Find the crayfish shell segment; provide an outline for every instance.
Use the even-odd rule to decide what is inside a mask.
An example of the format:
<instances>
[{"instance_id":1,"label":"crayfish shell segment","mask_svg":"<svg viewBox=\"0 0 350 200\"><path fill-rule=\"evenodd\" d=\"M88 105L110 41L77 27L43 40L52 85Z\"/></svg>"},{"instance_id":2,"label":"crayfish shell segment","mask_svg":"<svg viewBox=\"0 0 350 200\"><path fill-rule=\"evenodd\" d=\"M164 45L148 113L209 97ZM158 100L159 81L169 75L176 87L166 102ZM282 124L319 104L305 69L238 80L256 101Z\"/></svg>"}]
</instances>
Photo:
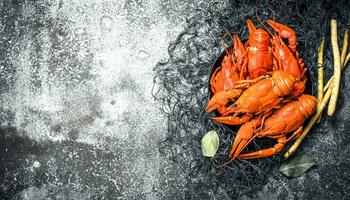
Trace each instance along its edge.
<instances>
[{"instance_id":1,"label":"crayfish shell segment","mask_svg":"<svg viewBox=\"0 0 350 200\"><path fill-rule=\"evenodd\" d=\"M258 50L268 50L271 44L270 43L270 37L268 33L265 30L261 29L257 29L249 38L251 47L253 47L257 49Z\"/></svg>"},{"instance_id":2,"label":"crayfish shell segment","mask_svg":"<svg viewBox=\"0 0 350 200\"><path fill-rule=\"evenodd\" d=\"M272 76L273 86L273 90L277 96L278 95L280 97L286 96L290 94L294 89L294 86L296 82L296 80L292 75L287 72L281 71L274 71L273 75Z\"/></svg>"},{"instance_id":3,"label":"crayfish shell segment","mask_svg":"<svg viewBox=\"0 0 350 200\"><path fill-rule=\"evenodd\" d=\"M306 94L304 94L300 96L298 100L299 104L298 106L300 111L302 111L303 115L306 117L307 117L311 116L314 112L317 106L317 100L314 96Z\"/></svg>"}]
</instances>

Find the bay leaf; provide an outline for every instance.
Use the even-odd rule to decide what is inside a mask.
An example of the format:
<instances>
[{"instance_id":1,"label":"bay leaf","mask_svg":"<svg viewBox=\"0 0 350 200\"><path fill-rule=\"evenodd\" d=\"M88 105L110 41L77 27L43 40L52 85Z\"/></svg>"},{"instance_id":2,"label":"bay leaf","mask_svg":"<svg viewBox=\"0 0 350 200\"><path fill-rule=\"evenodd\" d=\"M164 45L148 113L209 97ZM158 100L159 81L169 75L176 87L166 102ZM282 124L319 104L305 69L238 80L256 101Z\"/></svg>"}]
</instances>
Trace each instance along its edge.
<instances>
[{"instance_id":1,"label":"bay leaf","mask_svg":"<svg viewBox=\"0 0 350 200\"><path fill-rule=\"evenodd\" d=\"M315 160L311 157L305 154L301 154L283 162L279 169L279 171L283 174L288 177L297 177L303 174L308 170L314 165L316 164Z\"/></svg>"},{"instance_id":2,"label":"bay leaf","mask_svg":"<svg viewBox=\"0 0 350 200\"><path fill-rule=\"evenodd\" d=\"M210 131L204 135L201 141L201 145L202 151L203 156L208 157L214 157L216 153L219 146L219 137L216 131Z\"/></svg>"}]
</instances>

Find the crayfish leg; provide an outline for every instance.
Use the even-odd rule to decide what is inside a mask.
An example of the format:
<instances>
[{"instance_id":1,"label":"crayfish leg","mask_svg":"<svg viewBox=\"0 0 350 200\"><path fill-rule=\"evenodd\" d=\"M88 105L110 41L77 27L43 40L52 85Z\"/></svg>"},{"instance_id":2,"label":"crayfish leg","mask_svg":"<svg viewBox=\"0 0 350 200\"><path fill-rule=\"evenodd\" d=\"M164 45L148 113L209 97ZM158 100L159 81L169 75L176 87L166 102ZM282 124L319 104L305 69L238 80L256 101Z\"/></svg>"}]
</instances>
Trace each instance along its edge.
<instances>
[{"instance_id":1,"label":"crayfish leg","mask_svg":"<svg viewBox=\"0 0 350 200\"><path fill-rule=\"evenodd\" d=\"M295 131L294 132L287 140L287 142L288 142L298 137L303 131L303 127L300 127Z\"/></svg>"},{"instance_id":2,"label":"crayfish leg","mask_svg":"<svg viewBox=\"0 0 350 200\"><path fill-rule=\"evenodd\" d=\"M243 154L238 156L239 159L243 159L246 160L250 159L259 158L269 157L277 154L282 151L287 141L288 140L284 137L280 138L277 139L278 143L274 145L274 147L250 153Z\"/></svg>"},{"instance_id":3,"label":"crayfish leg","mask_svg":"<svg viewBox=\"0 0 350 200\"><path fill-rule=\"evenodd\" d=\"M268 78L270 77L267 75L263 75L261 76L260 76L254 79L250 80L243 80L237 81L235 86L233 87L236 88L248 88L249 86L258 82L261 80Z\"/></svg>"}]
</instances>

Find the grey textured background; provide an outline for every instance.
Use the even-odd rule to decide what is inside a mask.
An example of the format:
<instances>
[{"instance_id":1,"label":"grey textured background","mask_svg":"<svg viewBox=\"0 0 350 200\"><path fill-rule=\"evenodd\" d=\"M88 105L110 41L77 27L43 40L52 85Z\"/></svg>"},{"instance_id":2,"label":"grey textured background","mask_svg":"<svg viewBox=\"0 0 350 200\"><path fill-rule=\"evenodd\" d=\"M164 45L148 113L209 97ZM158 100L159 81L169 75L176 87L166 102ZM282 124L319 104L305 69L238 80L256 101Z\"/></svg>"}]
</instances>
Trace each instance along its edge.
<instances>
[{"instance_id":1,"label":"grey textured background","mask_svg":"<svg viewBox=\"0 0 350 200\"><path fill-rule=\"evenodd\" d=\"M0 180L0 196L5 199L186 199L186 175L179 167L158 151L158 142L165 137L167 131L166 119L151 95L154 74L152 70L158 61L168 58L167 49L169 45L186 27L186 19L191 17L193 9L205 8L205 1L190 3L181 1L121 0L40 0L34 1L6 0L0 2L0 122L1 132L0 137L1 169ZM255 198L266 199L311 199L315 193L318 198L347 198L350 189L349 180L350 170L348 129L349 117L348 84L343 84L339 109L333 120L325 120L304 143L303 150L316 157L318 164L313 170L297 179L289 180L274 171L261 191L255 194ZM247 196L230 197L225 193L225 189L202 191L198 185L198 193L205 193L201 198L220 199L251 199ZM220 7L230 6L230 2L221 2ZM344 82L349 83L349 76L344 76Z\"/></svg>"},{"instance_id":2,"label":"grey textured background","mask_svg":"<svg viewBox=\"0 0 350 200\"><path fill-rule=\"evenodd\" d=\"M151 95L153 74L152 69L159 60L166 58L168 44L182 28L180 19L170 22L159 1L125 1L45 0L41 1L0 1L1 52L0 77L1 83L1 156L1 196L8 198L16 197L26 199L70 199L119 198L141 198L154 199L162 196L159 183L162 179L160 169L171 167L171 163L165 164L158 153L157 142L165 132L165 119L158 109Z\"/></svg>"}]
</instances>

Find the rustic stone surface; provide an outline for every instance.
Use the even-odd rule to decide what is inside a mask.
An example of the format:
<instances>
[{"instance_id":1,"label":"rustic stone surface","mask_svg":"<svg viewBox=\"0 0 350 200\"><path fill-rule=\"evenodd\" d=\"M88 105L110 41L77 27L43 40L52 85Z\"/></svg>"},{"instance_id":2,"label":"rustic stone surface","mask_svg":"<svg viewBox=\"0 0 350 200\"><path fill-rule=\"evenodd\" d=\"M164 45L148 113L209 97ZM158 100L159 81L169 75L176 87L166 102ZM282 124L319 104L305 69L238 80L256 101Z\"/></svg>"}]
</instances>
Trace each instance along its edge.
<instances>
[{"instance_id":1,"label":"rustic stone surface","mask_svg":"<svg viewBox=\"0 0 350 200\"><path fill-rule=\"evenodd\" d=\"M196 9L206 9L211 5L205 1L189 2L176 1L88 0L40 0L34 1L6 0L0 2L0 153L1 199L183 199L191 197L205 199L344 199L349 198L350 154L349 120L350 116L349 76L344 76L338 108L333 119L325 117L304 142L300 151L306 152L317 160L317 166L298 179L286 179L274 169L265 186L253 194L238 196L229 196L224 188L218 187L204 192L205 183L211 180L204 175L189 183L180 166L158 151L158 145L167 133L167 118L160 110L159 102L154 101L151 92L155 75L152 70L157 63L168 58L168 46L186 27ZM296 3L283 2L300 8L312 6L337 10L341 27L349 26L349 3L341 2L332 6L328 1ZM316 51L320 33L315 30L298 32L304 46L310 51ZM254 4L246 4L233 1L220 3L219 10L237 6L254 16ZM321 19L307 19L300 16L299 21L307 20L319 28L323 25ZM276 12L279 17L295 11L282 6ZM304 59L310 68L315 62L315 56ZM210 15L201 17L203 21L210 20ZM326 71L328 78L331 70L328 64ZM229 22L224 22L216 27L225 26ZM315 77L315 69L311 69L311 75ZM238 24L246 19L236 19ZM216 60L213 53L211 60Z\"/></svg>"}]
</instances>

